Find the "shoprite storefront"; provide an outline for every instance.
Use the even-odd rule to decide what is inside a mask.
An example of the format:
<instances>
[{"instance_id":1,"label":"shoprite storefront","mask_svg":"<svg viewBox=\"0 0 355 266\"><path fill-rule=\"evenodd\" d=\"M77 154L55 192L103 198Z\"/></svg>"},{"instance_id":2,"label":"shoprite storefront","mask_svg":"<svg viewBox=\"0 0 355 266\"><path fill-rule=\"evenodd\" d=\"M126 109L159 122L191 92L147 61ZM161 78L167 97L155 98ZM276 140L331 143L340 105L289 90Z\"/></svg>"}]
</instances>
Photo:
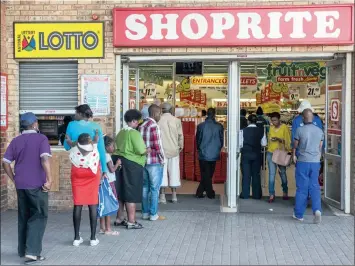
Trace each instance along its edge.
<instances>
[{"instance_id":1,"label":"shoprite storefront","mask_svg":"<svg viewBox=\"0 0 355 266\"><path fill-rule=\"evenodd\" d=\"M279 110L293 110L301 99L309 98L323 108L325 128L329 145L325 155L325 200L347 213L350 212L353 180L351 173L351 126L355 122L350 110L354 101L351 94L351 60L354 49L354 14L354 5L277 6L240 7L233 4L227 8L218 7L176 8L126 8L127 4L95 5L63 4L35 5L31 6L6 4L7 37L14 41L7 50L7 61L1 72L7 73L8 97L8 122L5 136L8 143L19 132L18 123L19 114L26 111L34 111L41 121L41 130L47 134L53 145L53 156L52 164L55 181L50 203L52 209L66 209L71 207L70 168L67 154L58 144L57 129L61 124L64 116L73 115L73 108L79 103L87 102L94 107L95 118L103 127L106 134L113 135L120 130L123 111L133 107L141 108L143 104L158 100L170 101L179 108L183 120L198 121L198 111L211 106L219 107L221 121L226 125L226 137L225 150L228 155L224 167L226 182L222 204L223 210L236 211L238 202L239 176L238 162L239 114L240 107L246 107L251 113L258 104L271 109L273 104L279 103ZM13 185L7 182L7 207L12 208L17 205ZM286 83L287 91L281 88L281 92L268 89L271 81L277 87ZM177 66L192 62L189 73L177 70ZM340 106L338 114L332 116L329 110L334 105ZM311 82L290 82L295 78L312 78ZM30 15L36 17L36 23L26 22ZM201 73L196 72L196 66L201 66ZM293 68L297 73L285 72ZM273 76L268 75L268 67ZM296 83L300 86L288 86Z\"/></svg>"}]
</instances>

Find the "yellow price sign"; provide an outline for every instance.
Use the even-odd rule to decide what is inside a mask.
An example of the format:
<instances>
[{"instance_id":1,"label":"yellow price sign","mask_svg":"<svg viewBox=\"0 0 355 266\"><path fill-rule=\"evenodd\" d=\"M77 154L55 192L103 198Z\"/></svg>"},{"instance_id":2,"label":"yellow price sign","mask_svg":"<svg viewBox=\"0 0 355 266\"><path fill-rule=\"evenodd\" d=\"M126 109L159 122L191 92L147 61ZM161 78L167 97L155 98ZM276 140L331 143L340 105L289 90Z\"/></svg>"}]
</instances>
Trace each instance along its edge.
<instances>
[{"instance_id":1,"label":"yellow price sign","mask_svg":"<svg viewBox=\"0 0 355 266\"><path fill-rule=\"evenodd\" d=\"M104 58L104 22L19 22L14 22L14 59L36 59L49 58L53 59L60 58Z\"/></svg>"}]
</instances>

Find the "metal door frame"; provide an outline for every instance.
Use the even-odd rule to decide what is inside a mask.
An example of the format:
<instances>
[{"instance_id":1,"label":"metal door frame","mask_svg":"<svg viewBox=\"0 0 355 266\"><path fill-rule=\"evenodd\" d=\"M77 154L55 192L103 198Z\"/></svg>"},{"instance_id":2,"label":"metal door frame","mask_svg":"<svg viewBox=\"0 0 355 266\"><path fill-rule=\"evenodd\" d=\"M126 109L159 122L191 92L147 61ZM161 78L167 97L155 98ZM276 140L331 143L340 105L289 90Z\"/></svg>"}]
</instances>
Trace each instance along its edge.
<instances>
[{"instance_id":1,"label":"metal door frame","mask_svg":"<svg viewBox=\"0 0 355 266\"><path fill-rule=\"evenodd\" d=\"M324 164L324 200L329 204L337 208L342 209L343 207L343 168L342 155L338 155L327 153L328 147L328 130L329 108L329 81L330 73L329 68L335 66L341 66L342 70L342 84L344 84L344 59L339 59L329 62L327 62L326 67L326 83L325 106L325 124L324 137L325 141ZM327 181L328 165L326 160L331 159L341 163L341 184L340 203L335 200L327 197ZM343 104L343 86L341 91L342 99L342 116L344 111ZM344 119L342 119L342 124L341 126L343 130L344 123ZM342 133L340 138L343 138Z\"/></svg>"}]
</instances>

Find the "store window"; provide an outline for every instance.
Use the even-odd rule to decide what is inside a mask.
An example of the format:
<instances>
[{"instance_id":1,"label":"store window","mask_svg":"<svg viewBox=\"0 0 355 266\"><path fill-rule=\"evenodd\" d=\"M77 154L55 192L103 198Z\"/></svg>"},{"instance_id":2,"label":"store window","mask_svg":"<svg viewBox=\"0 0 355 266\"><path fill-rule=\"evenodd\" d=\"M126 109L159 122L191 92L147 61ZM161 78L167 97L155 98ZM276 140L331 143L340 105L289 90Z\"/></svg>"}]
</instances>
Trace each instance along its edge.
<instances>
[{"instance_id":1,"label":"store window","mask_svg":"<svg viewBox=\"0 0 355 266\"><path fill-rule=\"evenodd\" d=\"M78 63L75 61L67 61L63 62L21 62L19 65L19 105L20 113L28 112L32 112L36 114L39 120L40 131L47 136L52 145L61 145L60 134L63 128L64 120L67 121L74 115L74 108L78 103Z\"/></svg>"}]
</instances>

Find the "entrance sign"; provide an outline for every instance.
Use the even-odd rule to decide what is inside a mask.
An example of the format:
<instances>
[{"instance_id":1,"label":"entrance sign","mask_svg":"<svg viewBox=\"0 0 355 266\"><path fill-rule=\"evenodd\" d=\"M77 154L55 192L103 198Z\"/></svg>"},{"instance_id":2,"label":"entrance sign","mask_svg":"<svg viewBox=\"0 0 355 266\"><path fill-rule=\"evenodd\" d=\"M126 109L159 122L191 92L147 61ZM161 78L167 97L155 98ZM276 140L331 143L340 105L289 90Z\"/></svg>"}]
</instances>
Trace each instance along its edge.
<instances>
[{"instance_id":1,"label":"entrance sign","mask_svg":"<svg viewBox=\"0 0 355 266\"><path fill-rule=\"evenodd\" d=\"M110 79L108 75L81 75L81 103L89 105L93 112L94 116L107 116L110 112Z\"/></svg>"},{"instance_id":2,"label":"entrance sign","mask_svg":"<svg viewBox=\"0 0 355 266\"><path fill-rule=\"evenodd\" d=\"M6 130L8 126L8 78L7 74L1 73L1 116L1 122L0 124L1 130Z\"/></svg>"},{"instance_id":3,"label":"entrance sign","mask_svg":"<svg viewBox=\"0 0 355 266\"><path fill-rule=\"evenodd\" d=\"M14 36L14 59L21 59L62 58L104 58L104 22L18 22L14 22L13 28Z\"/></svg>"},{"instance_id":4,"label":"entrance sign","mask_svg":"<svg viewBox=\"0 0 355 266\"><path fill-rule=\"evenodd\" d=\"M251 8L228 7L220 8L215 7L209 8L116 8L113 11L113 43L115 47L156 47L231 46L309 45L354 44L354 5L311 5L306 6L259 7Z\"/></svg>"}]
</instances>

